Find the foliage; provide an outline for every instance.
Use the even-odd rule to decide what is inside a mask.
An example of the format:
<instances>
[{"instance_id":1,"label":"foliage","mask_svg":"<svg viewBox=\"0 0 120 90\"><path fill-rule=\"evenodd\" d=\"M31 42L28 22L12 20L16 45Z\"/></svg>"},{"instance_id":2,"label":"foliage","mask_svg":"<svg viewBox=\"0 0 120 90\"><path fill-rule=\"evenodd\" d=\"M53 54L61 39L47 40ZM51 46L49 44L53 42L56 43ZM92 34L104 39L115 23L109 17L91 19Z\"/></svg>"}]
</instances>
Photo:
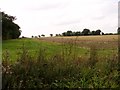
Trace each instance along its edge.
<instances>
[{"instance_id":1,"label":"foliage","mask_svg":"<svg viewBox=\"0 0 120 90\"><path fill-rule=\"evenodd\" d=\"M66 31L68 32L63 32L62 35L65 36L82 36L95 35L100 35L101 31L100 29L99 31L99 29L95 31L91 31L88 29L83 29L83 31L81 32L79 31L73 32L70 30ZM102 31L102 36L104 34ZM58 34L55 35L58 36Z\"/></svg>"},{"instance_id":2,"label":"foliage","mask_svg":"<svg viewBox=\"0 0 120 90\"><path fill-rule=\"evenodd\" d=\"M42 36L38 35L39 38Z\"/></svg>"},{"instance_id":3,"label":"foliage","mask_svg":"<svg viewBox=\"0 0 120 90\"><path fill-rule=\"evenodd\" d=\"M100 35L101 30L96 30L95 35Z\"/></svg>"},{"instance_id":4,"label":"foliage","mask_svg":"<svg viewBox=\"0 0 120 90\"><path fill-rule=\"evenodd\" d=\"M17 19L13 16L11 16L9 15L4 13L4 12L0 12L1 13L2 13L2 37L3 41L5 39L14 39L19 38L20 34L21 36L21 31L19 30L20 28L17 24L12 21L16 20Z\"/></svg>"},{"instance_id":5,"label":"foliage","mask_svg":"<svg viewBox=\"0 0 120 90\"><path fill-rule=\"evenodd\" d=\"M34 36L30 36L33 38L34 38Z\"/></svg>"},{"instance_id":6,"label":"foliage","mask_svg":"<svg viewBox=\"0 0 120 90\"><path fill-rule=\"evenodd\" d=\"M90 34L90 30L88 29L84 29L82 32L83 35L89 35Z\"/></svg>"},{"instance_id":7,"label":"foliage","mask_svg":"<svg viewBox=\"0 0 120 90\"><path fill-rule=\"evenodd\" d=\"M43 34L40 36L45 37L45 35Z\"/></svg>"},{"instance_id":8,"label":"foliage","mask_svg":"<svg viewBox=\"0 0 120 90\"><path fill-rule=\"evenodd\" d=\"M54 34L50 34L51 38L53 35Z\"/></svg>"}]
</instances>

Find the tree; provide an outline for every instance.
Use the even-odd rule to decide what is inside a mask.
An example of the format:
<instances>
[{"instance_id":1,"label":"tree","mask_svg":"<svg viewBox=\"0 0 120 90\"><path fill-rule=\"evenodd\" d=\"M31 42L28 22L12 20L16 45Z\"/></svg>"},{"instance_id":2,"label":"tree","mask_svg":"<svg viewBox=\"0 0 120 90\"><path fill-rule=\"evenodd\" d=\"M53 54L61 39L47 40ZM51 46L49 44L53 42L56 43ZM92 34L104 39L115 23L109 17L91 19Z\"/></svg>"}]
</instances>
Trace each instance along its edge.
<instances>
[{"instance_id":1,"label":"tree","mask_svg":"<svg viewBox=\"0 0 120 90\"><path fill-rule=\"evenodd\" d=\"M67 31L67 36L72 36L72 31L68 30L70 31Z\"/></svg>"},{"instance_id":2,"label":"tree","mask_svg":"<svg viewBox=\"0 0 120 90\"><path fill-rule=\"evenodd\" d=\"M45 37L45 35L43 34L40 36Z\"/></svg>"},{"instance_id":3,"label":"tree","mask_svg":"<svg viewBox=\"0 0 120 90\"><path fill-rule=\"evenodd\" d=\"M104 35L103 31L102 34L103 35Z\"/></svg>"},{"instance_id":4,"label":"tree","mask_svg":"<svg viewBox=\"0 0 120 90\"><path fill-rule=\"evenodd\" d=\"M42 36L38 35L39 38Z\"/></svg>"},{"instance_id":5,"label":"tree","mask_svg":"<svg viewBox=\"0 0 120 90\"><path fill-rule=\"evenodd\" d=\"M67 36L67 33L65 32L62 33L63 36Z\"/></svg>"},{"instance_id":6,"label":"tree","mask_svg":"<svg viewBox=\"0 0 120 90\"><path fill-rule=\"evenodd\" d=\"M59 36L59 34L56 34L56 36Z\"/></svg>"},{"instance_id":7,"label":"tree","mask_svg":"<svg viewBox=\"0 0 120 90\"><path fill-rule=\"evenodd\" d=\"M34 36L30 36L33 38L34 38Z\"/></svg>"},{"instance_id":8,"label":"tree","mask_svg":"<svg viewBox=\"0 0 120 90\"><path fill-rule=\"evenodd\" d=\"M91 35L95 35L95 32L97 31L93 31L92 30Z\"/></svg>"},{"instance_id":9,"label":"tree","mask_svg":"<svg viewBox=\"0 0 120 90\"><path fill-rule=\"evenodd\" d=\"M78 30L76 33L75 31L75 36L80 36L81 34L80 30L79 32Z\"/></svg>"},{"instance_id":10,"label":"tree","mask_svg":"<svg viewBox=\"0 0 120 90\"><path fill-rule=\"evenodd\" d=\"M51 38L53 35L54 34L50 34Z\"/></svg>"},{"instance_id":11,"label":"tree","mask_svg":"<svg viewBox=\"0 0 120 90\"><path fill-rule=\"evenodd\" d=\"M38 38L36 35L35 38Z\"/></svg>"},{"instance_id":12,"label":"tree","mask_svg":"<svg viewBox=\"0 0 120 90\"><path fill-rule=\"evenodd\" d=\"M63 36L60 34L58 34L58 36Z\"/></svg>"},{"instance_id":13,"label":"tree","mask_svg":"<svg viewBox=\"0 0 120 90\"><path fill-rule=\"evenodd\" d=\"M14 39L19 38L20 34L21 36L21 31L19 26L15 23L12 21L16 20L16 17L8 15L9 14L5 14L5 13L0 11L1 14L2 12L2 38L3 40L8 39Z\"/></svg>"},{"instance_id":14,"label":"tree","mask_svg":"<svg viewBox=\"0 0 120 90\"><path fill-rule=\"evenodd\" d=\"M100 31L99 29L95 31L95 35L100 35L101 31L101 29Z\"/></svg>"},{"instance_id":15,"label":"tree","mask_svg":"<svg viewBox=\"0 0 120 90\"><path fill-rule=\"evenodd\" d=\"M82 34L85 35L90 35L90 30L88 29L83 29Z\"/></svg>"}]
</instances>

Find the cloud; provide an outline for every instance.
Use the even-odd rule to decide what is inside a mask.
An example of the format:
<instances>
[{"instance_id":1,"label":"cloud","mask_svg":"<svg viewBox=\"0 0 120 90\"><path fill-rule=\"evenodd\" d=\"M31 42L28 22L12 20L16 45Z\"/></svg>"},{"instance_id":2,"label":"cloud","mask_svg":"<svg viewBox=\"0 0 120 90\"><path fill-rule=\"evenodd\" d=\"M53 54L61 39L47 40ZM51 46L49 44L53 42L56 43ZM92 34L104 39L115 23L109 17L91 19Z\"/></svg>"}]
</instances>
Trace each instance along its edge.
<instances>
[{"instance_id":1,"label":"cloud","mask_svg":"<svg viewBox=\"0 0 120 90\"><path fill-rule=\"evenodd\" d=\"M31 3L29 3L28 7L26 7L26 10L30 10L30 11L41 11L42 10L42 11L45 11L45 10L54 10L54 9L58 9L58 10L67 7L67 4L70 2L68 0L51 0L50 2L49 0L45 0L45 1L43 0L43 1L39 1L37 0L37 1L34 1L34 2L32 1ZM33 2L33 4L32 3Z\"/></svg>"},{"instance_id":2,"label":"cloud","mask_svg":"<svg viewBox=\"0 0 120 90\"><path fill-rule=\"evenodd\" d=\"M27 8L27 10L34 11L47 10L56 9L61 7L62 5L62 3L57 3L53 4L48 4L39 6L31 7Z\"/></svg>"},{"instance_id":3,"label":"cloud","mask_svg":"<svg viewBox=\"0 0 120 90\"><path fill-rule=\"evenodd\" d=\"M57 24L55 24L60 26L63 25L67 25L80 23L81 22L78 18L78 20L73 20L69 21L71 20L67 21L60 22Z\"/></svg>"},{"instance_id":4,"label":"cloud","mask_svg":"<svg viewBox=\"0 0 120 90\"><path fill-rule=\"evenodd\" d=\"M106 18L108 16L100 16L96 17L93 17L92 20L102 20Z\"/></svg>"}]
</instances>

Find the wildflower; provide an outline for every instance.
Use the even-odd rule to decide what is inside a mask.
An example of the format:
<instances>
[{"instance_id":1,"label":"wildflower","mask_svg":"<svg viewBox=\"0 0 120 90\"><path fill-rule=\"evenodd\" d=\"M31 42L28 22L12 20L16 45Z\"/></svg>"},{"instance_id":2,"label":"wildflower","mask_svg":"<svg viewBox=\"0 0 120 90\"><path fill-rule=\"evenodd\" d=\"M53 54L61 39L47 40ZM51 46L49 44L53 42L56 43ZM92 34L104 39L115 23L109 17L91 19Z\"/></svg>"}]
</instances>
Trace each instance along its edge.
<instances>
[{"instance_id":1,"label":"wildflower","mask_svg":"<svg viewBox=\"0 0 120 90\"><path fill-rule=\"evenodd\" d=\"M11 75L13 72L10 72Z\"/></svg>"},{"instance_id":2,"label":"wildflower","mask_svg":"<svg viewBox=\"0 0 120 90\"><path fill-rule=\"evenodd\" d=\"M24 81L22 80L19 82L22 83Z\"/></svg>"},{"instance_id":3,"label":"wildflower","mask_svg":"<svg viewBox=\"0 0 120 90\"><path fill-rule=\"evenodd\" d=\"M7 74L9 74L8 70L6 73Z\"/></svg>"}]
</instances>

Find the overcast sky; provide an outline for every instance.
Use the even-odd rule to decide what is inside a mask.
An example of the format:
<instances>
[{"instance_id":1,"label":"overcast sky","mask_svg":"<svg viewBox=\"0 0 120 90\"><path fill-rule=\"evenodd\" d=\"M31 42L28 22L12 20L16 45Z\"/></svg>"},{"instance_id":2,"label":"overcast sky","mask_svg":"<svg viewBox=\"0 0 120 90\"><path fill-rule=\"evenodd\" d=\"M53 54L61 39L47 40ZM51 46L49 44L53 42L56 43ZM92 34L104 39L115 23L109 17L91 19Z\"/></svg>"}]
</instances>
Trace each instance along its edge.
<instances>
[{"instance_id":1,"label":"overcast sky","mask_svg":"<svg viewBox=\"0 0 120 90\"><path fill-rule=\"evenodd\" d=\"M118 1L120 0L0 0L0 7L2 11L6 11L4 12L13 16L16 16L17 20L14 22L16 23L20 26L22 31L22 35L20 36L25 36L30 37L33 35L35 36L43 34L48 35L52 33L54 34L58 34L64 32L68 30L77 31L81 31L85 28L87 28L91 30L95 30L100 29L104 32L117 32L118 22Z\"/></svg>"}]
</instances>

